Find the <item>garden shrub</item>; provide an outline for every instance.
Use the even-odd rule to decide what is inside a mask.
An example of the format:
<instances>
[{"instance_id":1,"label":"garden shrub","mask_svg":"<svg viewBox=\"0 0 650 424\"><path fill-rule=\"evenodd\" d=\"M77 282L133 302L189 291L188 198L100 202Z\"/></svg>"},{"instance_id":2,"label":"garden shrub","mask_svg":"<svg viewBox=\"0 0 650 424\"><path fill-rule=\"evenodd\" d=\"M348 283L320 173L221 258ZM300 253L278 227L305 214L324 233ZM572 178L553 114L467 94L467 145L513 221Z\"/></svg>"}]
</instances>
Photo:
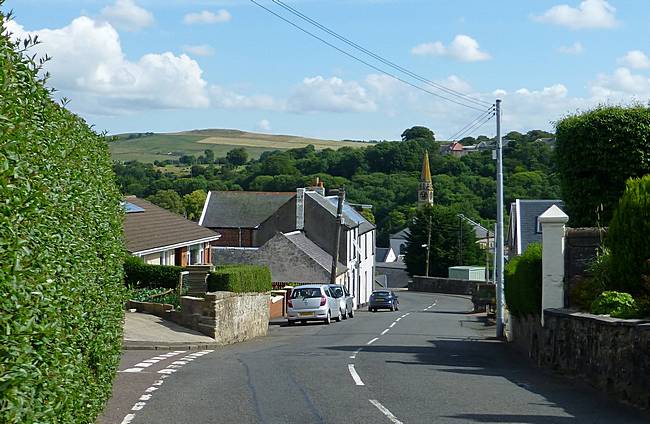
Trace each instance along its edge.
<instances>
[{"instance_id":1,"label":"garden shrub","mask_svg":"<svg viewBox=\"0 0 650 424\"><path fill-rule=\"evenodd\" d=\"M179 282L179 276L183 269L182 267L161 265L150 265L145 263L139 258L130 255L125 259L124 266L124 280L126 285L130 287L141 288L164 288L173 289L177 287Z\"/></svg>"},{"instance_id":2,"label":"garden shrub","mask_svg":"<svg viewBox=\"0 0 650 424\"><path fill-rule=\"evenodd\" d=\"M264 266L250 265L225 265L217 268L216 270L209 274L207 282L209 292L220 291L227 291L239 293L254 292L268 292L272 290L272 285L271 274L269 268Z\"/></svg>"},{"instance_id":3,"label":"garden shrub","mask_svg":"<svg viewBox=\"0 0 650 424\"><path fill-rule=\"evenodd\" d=\"M593 302L601 293L609 288L611 281L611 252L606 248L600 248L596 257L587 268L588 276L582 278L573 285L570 294L571 305L576 305L582 310L589 311Z\"/></svg>"},{"instance_id":4,"label":"garden shrub","mask_svg":"<svg viewBox=\"0 0 650 424\"><path fill-rule=\"evenodd\" d=\"M644 276L650 269L647 262L650 257L650 174L639 179L633 178L627 182L625 191L621 197L609 227L606 243L611 252L611 270L612 276L610 289L627 292L636 297L650 295L650 283L644 280Z\"/></svg>"},{"instance_id":5,"label":"garden shrub","mask_svg":"<svg viewBox=\"0 0 650 424\"><path fill-rule=\"evenodd\" d=\"M123 280L122 207L105 138L93 132L83 120L52 100L51 91L39 75L39 64L21 51L34 42L17 45L7 34L7 17L0 12L0 228L0 365L0 423L93 423L111 394L112 382L120 359L125 295Z\"/></svg>"},{"instance_id":6,"label":"garden shrub","mask_svg":"<svg viewBox=\"0 0 650 424\"><path fill-rule=\"evenodd\" d=\"M528 315L541 313L542 281L542 246L538 243L531 243L522 255L514 258L506 265L504 274L505 282L504 288L506 303L511 314L519 317Z\"/></svg>"},{"instance_id":7,"label":"garden shrub","mask_svg":"<svg viewBox=\"0 0 650 424\"><path fill-rule=\"evenodd\" d=\"M625 188L626 180L631 177L640 177L650 172L650 107L642 106L633 107L599 107L588 112L563 118L556 125L556 161L562 194L571 226L578 227L596 226L608 223L611 219L619 199Z\"/></svg>"},{"instance_id":8,"label":"garden shrub","mask_svg":"<svg viewBox=\"0 0 650 424\"><path fill-rule=\"evenodd\" d=\"M596 298L591 307L591 312L594 314L608 315L619 318L631 318L637 316L638 313L634 298L630 294L614 291L606 291Z\"/></svg>"}]
</instances>

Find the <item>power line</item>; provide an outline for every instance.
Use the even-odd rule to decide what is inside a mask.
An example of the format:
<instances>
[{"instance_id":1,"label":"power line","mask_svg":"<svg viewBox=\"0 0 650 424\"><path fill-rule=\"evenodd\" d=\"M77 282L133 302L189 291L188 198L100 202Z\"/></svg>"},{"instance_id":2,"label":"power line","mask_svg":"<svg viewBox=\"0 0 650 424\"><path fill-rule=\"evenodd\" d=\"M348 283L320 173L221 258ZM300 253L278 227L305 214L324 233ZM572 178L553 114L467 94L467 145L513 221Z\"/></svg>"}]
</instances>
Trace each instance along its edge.
<instances>
[{"instance_id":1,"label":"power line","mask_svg":"<svg viewBox=\"0 0 650 424\"><path fill-rule=\"evenodd\" d=\"M420 86L410 82L394 74L380 68L342 49L286 18L261 4L255 0L250 0L251 2L294 27L316 39L345 55L373 69L412 87L432 95L456 104L462 106L479 111L483 111L482 109L442 95L438 94Z\"/></svg>"},{"instance_id":2,"label":"power line","mask_svg":"<svg viewBox=\"0 0 650 424\"><path fill-rule=\"evenodd\" d=\"M387 65L412 77L413 78L447 93L479 106L490 106L489 102L469 96L463 93L427 79L377 54L341 35L311 18L294 8L286 4L280 0L271 0L276 4L298 17L322 30L358 50Z\"/></svg>"},{"instance_id":3,"label":"power line","mask_svg":"<svg viewBox=\"0 0 650 424\"><path fill-rule=\"evenodd\" d=\"M449 139L453 141L459 139L461 135L467 131L470 128L477 122L483 119L489 115L490 114L494 114L494 107L490 107L490 108L479 115L458 131Z\"/></svg>"},{"instance_id":4,"label":"power line","mask_svg":"<svg viewBox=\"0 0 650 424\"><path fill-rule=\"evenodd\" d=\"M470 134L480 128L492 119L496 114L494 114L496 113L492 114L487 117L482 121L477 122L475 125L471 127L460 136L463 137L466 135Z\"/></svg>"}]
</instances>

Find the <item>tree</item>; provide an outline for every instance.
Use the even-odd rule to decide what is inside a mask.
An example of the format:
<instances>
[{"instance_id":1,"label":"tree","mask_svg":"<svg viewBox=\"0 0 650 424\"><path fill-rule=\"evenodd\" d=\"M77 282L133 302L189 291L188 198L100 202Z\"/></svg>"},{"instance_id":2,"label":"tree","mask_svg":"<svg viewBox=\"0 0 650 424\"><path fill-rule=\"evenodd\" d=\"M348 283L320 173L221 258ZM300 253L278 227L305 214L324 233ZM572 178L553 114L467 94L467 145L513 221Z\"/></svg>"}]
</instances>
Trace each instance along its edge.
<instances>
[{"instance_id":1,"label":"tree","mask_svg":"<svg viewBox=\"0 0 650 424\"><path fill-rule=\"evenodd\" d=\"M214 155L214 151L210 149L205 149L204 152L205 160L206 164L213 164L214 162L215 157Z\"/></svg>"},{"instance_id":2,"label":"tree","mask_svg":"<svg viewBox=\"0 0 650 424\"><path fill-rule=\"evenodd\" d=\"M155 194L148 197L147 200L156 205L175 213L182 215L185 213L185 210L183 202L179 194L173 190L160 190Z\"/></svg>"},{"instance_id":3,"label":"tree","mask_svg":"<svg viewBox=\"0 0 650 424\"><path fill-rule=\"evenodd\" d=\"M231 150L227 153L226 158L228 163L234 166L238 166L243 165L248 161L248 152L243 148L236 148Z\"/></svg>"},{"instance_id":4,"label":"tree","mask_svg":"<svg viewBox=\"0 0 650 424\"><path fill-rule=\"evenodd\" d=\"M197 221L200 217L207 197L207 193L202 190L196 190L191 193L185 195L182 199L186 217L190 220Z\"/></svg>"},{"instance_id":5,"label":"tree","mask_svg":"<svg viewBox=\"0 0 650 424\"><path fill-rule=\"evenodd\" d=\"M650 172L650 108L642 106L628 107L600 107L585 113L571 116L559 121L556 126L557 141L555 150L561 190L562 195L572 226L587 226L606 225L611 219L619 199L625 189L626 179L633 177L640 177Z\"/></svg>"},{"instance_id":6,"label":"tree","mask_svg":"<svg viewBox=\"0 0 650 424\"><path fill-rule=\"evenodd\" d=\"M435 205L419 209L414 220L409 227L409 235L407 241L405 260L409 275L425 275L425 269L427 248L422 246L427 244L429 221L431 226L431 233L429 257L429 276L448 277L448 267L459 265L480 265L484 260L484 256L476 242L476 237L472 226L459 218L456 208Z\"/></svg>"},{"instance_id":7,"label":"tree","mask_svg":"<svg viewBox=\"0 0 650 424\"><path fill-rule=\"evenodd\" d=\"M196 163L196 158L192 155L182 155L179 159L179 163L186 165L191 165L195 163Z\"/></svg>"},{"instance_id":8,"label":"tree","mask_svg":"<svg viewBox=\"0 0 650 424\"><path fill-rule=\"evenodd\" d=\"M435 141L435 137L433 132L428 128L421 126L415 126L406 130L401 134L402 141L407 141L411 140L420 139L432 141Z\"/></svg>"}]
</instances>

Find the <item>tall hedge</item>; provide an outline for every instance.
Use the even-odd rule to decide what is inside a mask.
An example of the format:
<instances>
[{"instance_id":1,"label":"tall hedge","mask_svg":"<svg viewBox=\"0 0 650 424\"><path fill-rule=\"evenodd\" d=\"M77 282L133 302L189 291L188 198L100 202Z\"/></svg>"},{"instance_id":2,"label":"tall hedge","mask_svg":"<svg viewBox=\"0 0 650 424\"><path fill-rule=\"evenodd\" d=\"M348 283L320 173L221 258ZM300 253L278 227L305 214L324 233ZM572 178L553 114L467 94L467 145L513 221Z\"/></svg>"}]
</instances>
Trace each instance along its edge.
<instances>
[{"instance_id":1,"label":"tall hedge","mask_svg":"<svg viewBox=\"0 0 650 424\"><path fill-rule=\"evenodd\" d=\"M6 35L6 16L0 13L0 82L0 294L0 423L93 423L110 395L112 382L120 356L124 293L122 263L123 254L121 197L114 180L109 153L105 140L92 131L85 122L51 99L51 92L39 78L37 67Z\"/></svg>"},{"instance_id":2,"label":"tall hedge","mask_svg":"<svg viewBox=\"0 0 650 424\"><path fill-rule=\"evenodd\" d=\"M207 282L208 286L208 291L227 291L239 293L254 292L267 292L272 290L272 283L271 274L269 268L264 266L250 265L227 265L219 267L214 271L209 274Z\"/></svg>"},{"instance_id":3,"label":"tall hedge","mask_svg":"<svg viewBox=\"0 0 650 424\"><path fill-rule=\"evenodd\" d=\"M511 314L515 316L537 315L541 313L542 285L542 246L538 243L534 243L529 245L525 252L520 256L514 258L506 265L504 274L505 282L504 287L506 303Z\"/></svg>"},{"instance_id":4,"label":"tall hedge","mask_svg":"<svg viewBox=\"0 0 650 424\"><path fill-rule=\"evenodd\" d=\"M559 121L556 125L557 146L555 150L562 194L572 226L596 226L597 222L604 227L609 222L618 203L619 198L625 189L625 181L631 177L640 177L650 172L650 107L637 106L628 108L618 107L601 107L585 113L568 117ZM602 203L603 207L602 213L597 211Z\"/></svg>"},{"instance_id":5,"label":"tall hedge","mask_svg":"<svg viewBox=\"0 0 650 424\"><path fill-rule=\"evenodd\" d=\"M124 280L126 285L130 287L143 288L163 288L174 289L178 286L180 273L183 271L183 267L160 265L153 265L145 264L140 258L129 256L124 260Z\"/></svg>"},{"instance_id":6,"label":"tall hedge","mask_svg":"<svg viewBox=\"0 0 650 424\"><path fill-rule=\"evenodd\" d=\"M625 191L620 200L609 227L606 243L611 253L611 285L610 289L629 293L638 296L650 296L650 281L645 281L643 275L650 275L650 267L648 263L650 259L650 174L640 179L631 179L627 182Z\"/></svg>"}]
</instances>

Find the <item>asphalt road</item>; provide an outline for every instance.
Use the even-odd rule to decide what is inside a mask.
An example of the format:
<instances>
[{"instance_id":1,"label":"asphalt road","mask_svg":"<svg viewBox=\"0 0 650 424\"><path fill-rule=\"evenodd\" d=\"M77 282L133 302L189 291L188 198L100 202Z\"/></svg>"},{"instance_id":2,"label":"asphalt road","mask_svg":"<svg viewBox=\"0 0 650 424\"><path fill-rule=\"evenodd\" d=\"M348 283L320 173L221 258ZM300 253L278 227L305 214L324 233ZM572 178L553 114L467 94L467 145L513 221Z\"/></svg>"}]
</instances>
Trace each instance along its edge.
<instances>
[{"instance_id":1,"label":"asphalt road","mask_svg":"<svg viewBox=\"0 0 650 424\"><path fill-rule=\"evenodd\" d=\"M545 424L602 423L649 423L649 417L613 402L583 384L532 367L520 356L502 343L491 338L495 329L468 312L472 304L463 297L402 292L400 312L358 312L355 318L328 325L271 326L268 337L211 351L183 352L164 358L151 351L125 351L111 401L100 423L129 423L142 424L179 423L515 423ZM124 372L143 362L152 364L136 372Z\"/></svg>"}]
</instances>

